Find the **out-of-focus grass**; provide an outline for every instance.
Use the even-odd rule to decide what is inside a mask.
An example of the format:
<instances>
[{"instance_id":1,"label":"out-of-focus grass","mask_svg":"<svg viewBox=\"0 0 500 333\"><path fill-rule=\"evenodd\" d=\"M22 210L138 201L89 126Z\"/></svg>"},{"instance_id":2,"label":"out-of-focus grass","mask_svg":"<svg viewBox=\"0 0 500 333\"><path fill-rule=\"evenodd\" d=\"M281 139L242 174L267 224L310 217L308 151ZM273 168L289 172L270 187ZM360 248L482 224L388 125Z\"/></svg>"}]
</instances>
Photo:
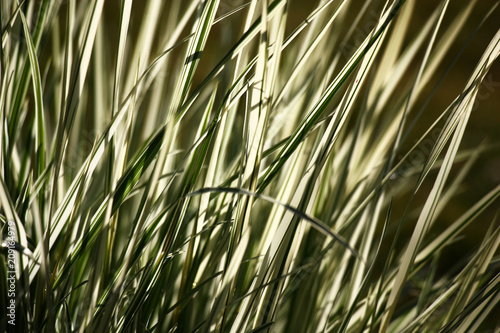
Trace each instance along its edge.
<instances>
[{"instance_id":1,"label":"out-of-focus grass","mask_svg":"<svg viewBox=\"0 0 500 333\"><path fill-rule=\"evenodd\" d=\"M0 218L2 222L1 309L16 299L15 326L3 315L0 330L17 331L302 332L487 332L497 329L500 278L498 259L500 232L495 216L500 187L491 166L498 149L494 135L478 142L474 132L495 124L500 34L494 24L498 2L479 2L353 1L159 1L47 1L2 2L0 13L2 31L0 116ZM15 299L9 293L10 253L15 253ZM482 173L487 174L472 196L469 184ZM10 242L9 227L15 225L15 244Z\"/></svg>"}]
</instances>

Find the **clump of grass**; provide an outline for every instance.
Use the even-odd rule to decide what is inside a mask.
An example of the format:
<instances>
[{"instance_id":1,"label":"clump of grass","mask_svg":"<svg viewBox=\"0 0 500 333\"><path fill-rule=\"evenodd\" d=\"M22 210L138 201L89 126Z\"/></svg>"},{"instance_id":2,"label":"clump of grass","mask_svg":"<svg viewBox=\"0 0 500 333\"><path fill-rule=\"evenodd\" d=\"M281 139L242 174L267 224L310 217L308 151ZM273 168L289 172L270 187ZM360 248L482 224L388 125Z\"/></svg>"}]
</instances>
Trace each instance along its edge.
<instances>
[{"instance_id":1,"label":"clump of grass","mask_svg":"<svg viewBox=\"0 0 500 333\"><path fill-rule=\"evenodd\" d=\"M1 305L4 312L10 301L8 279L9 225L15 226L15 327L2 315L2 331L99 332L109 331L208 332L470 332L494 329L494 314L500 300L498 254L500 231L493 220L472 253L452 267L445 268L440 257L488 207L499 203L500 185L491 183L481 198L445 227L438 226L442 212L451 204L476 160L489 146L485 144L472 152L460 149L481 85L500 52L500 33L485 36L491 40L471 67L459 69L466 77L443 109L429 108L445 79L456 70L455 62L487 21L497 14L496 3L476 9L476 1L452 4L442 1L422 21L420 4L410 0L358 2L344 0L315 2L278 0L220 1L49 1L1 2L1 56L0 199L4 246L1 262ZM415 153L425 140L430 150L417 162ZM298 6L313 8L307 15Z\"/></svg>"}]
</instances>

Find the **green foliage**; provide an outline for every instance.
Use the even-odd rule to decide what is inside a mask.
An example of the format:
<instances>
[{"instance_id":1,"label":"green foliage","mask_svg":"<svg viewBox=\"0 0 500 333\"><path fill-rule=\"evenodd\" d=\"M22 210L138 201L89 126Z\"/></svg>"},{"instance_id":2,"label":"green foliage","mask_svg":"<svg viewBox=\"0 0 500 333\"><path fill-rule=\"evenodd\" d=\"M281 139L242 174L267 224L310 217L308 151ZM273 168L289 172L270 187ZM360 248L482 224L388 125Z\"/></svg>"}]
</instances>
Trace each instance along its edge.
<instances>
[{"instance_id":1,"label":"green foliage","mask_svg":"<svg viewBox=\"0 0 500 333\"><path fill-rule=\"evenodd\" d=\"M2 228L0 299L1 313L15 299L15 327L8 322L13 318L2 314L0 330L11 332L459 332L493 331L500 300L499 229L494 218L479 239L470 239L474 247L451 265L440 258L480 219L489 218L500 194L500 185L492 183L477 200L447 220L443 218L482 155L499 147L485 143L473 150L463 149L469 120L489 103L480 92L500 52L500 35L482 27L498 15L497 2L418 3L414 0L338 1L273 0L69 1L48 0L40 1L1 1L0 177L0 217ZM471 66L457 69L456 62L479 34L487 39ZM457 73L469 79L447 87L448 96L438 98L444 81ZM490 97L498 85L489 85Z\"/></svg>"}]
</instances>

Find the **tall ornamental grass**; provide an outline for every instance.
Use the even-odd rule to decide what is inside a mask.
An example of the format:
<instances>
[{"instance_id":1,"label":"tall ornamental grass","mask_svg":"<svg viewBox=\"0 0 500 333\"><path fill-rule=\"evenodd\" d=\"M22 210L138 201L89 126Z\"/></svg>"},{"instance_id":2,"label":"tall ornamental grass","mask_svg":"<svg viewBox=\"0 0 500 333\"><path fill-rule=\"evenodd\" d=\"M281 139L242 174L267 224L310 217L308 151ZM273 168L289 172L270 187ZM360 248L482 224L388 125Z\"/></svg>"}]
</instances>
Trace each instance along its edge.
<instances>
[{"instance_id":1,"label":"tall ornamental grass","mask_svg":"<svg viewBox=\"0 0 500 333\"><path fill-rule=\"evenodd\" d=\"M0 257L1 331L23 332L499 332L500 270L499 259L500 231L495 216L500 186L492 181L482 184L478 199L445 218L483 154L498 153L498 145L490 140L472 148L465 146L469 119L489 106L482 89L500 53L500 32L484 28L499 17L498 1L332 0L311 1L301 0L88 0L1 0L0 179L0 211L2 250ZM480 238L471 239L472 249L455 256L452 263L440 258L461 239L470 237L471 225ZM465 65L457 65L478 39L485 41ZM497 93L498 84L489 84L490 95Z\"/></svg>"}]
</instances>

